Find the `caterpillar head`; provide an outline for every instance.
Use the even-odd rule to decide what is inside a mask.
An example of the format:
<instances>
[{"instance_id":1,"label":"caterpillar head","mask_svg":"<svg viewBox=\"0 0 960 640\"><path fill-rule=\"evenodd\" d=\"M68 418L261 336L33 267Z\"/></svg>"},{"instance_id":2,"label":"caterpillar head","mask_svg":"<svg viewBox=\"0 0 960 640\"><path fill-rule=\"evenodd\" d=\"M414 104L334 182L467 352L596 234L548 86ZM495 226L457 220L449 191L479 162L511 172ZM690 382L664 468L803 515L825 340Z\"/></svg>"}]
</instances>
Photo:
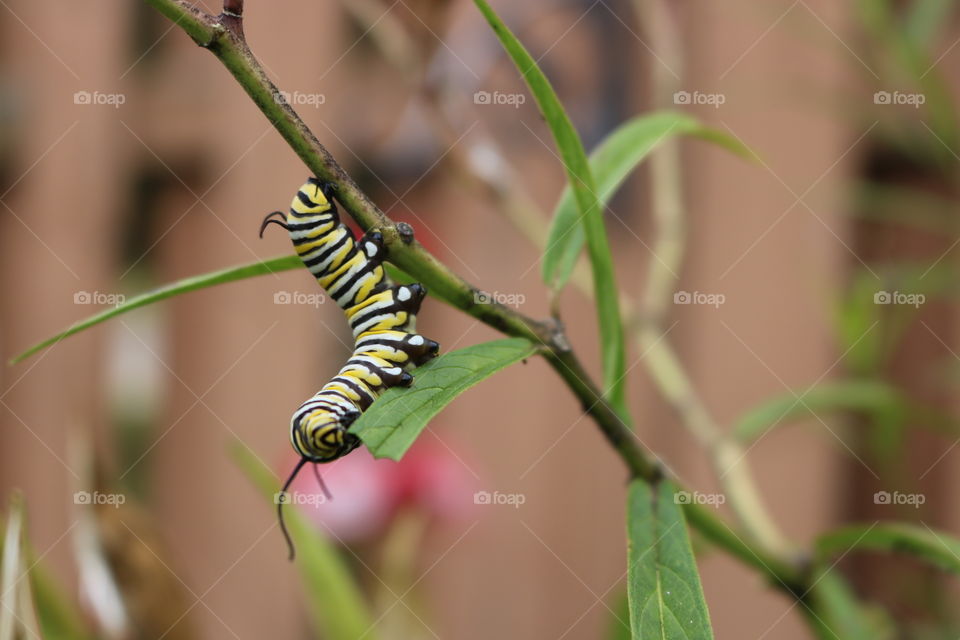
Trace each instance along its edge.
<instances>
[{"instance_id":1,"label":"caterpillar head","mask_svg":"<svg viewBox=\"0 0 960 640\"><path fill-rule=\"evenodd\" d=\"M341 414L325 408L321 408L307 413L298 412L293 418L291 424L291 438L294 448L302 458L290 474L278 495L277 506L277 514L281 530L288 544L290 561L294 559L294 548L293 543L284 523L282 507L287 500L287 492L294 479L305 464L330 462L347 454L357 447L361 441L357 436L346 430L361 413L355 409ZM330 497L315 467L317 479L328 498Z\"/></svg>"},{"instance_id":2,"label":"caterpillar head","mask_svg":"<svg viewBox=\"0 0 960 640\"><path fill-rule=\"evenodd\" d=\"M318 463L329 462L345 455L360 445L360 438L346 430L359 415L359 411L349 412L343 415L327 409L318 409L305 415L298 412L291 421L291 438L294 448L301 456L309 461Z\"/></svg>"}]
</instances>

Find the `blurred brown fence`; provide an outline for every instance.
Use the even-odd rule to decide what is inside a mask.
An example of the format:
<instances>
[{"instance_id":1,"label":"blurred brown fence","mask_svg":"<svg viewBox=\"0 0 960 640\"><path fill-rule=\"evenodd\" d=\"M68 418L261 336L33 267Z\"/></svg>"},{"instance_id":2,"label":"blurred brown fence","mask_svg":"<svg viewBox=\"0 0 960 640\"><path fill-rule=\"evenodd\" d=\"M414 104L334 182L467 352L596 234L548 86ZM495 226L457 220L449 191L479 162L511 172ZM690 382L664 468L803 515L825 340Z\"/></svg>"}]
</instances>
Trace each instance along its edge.
<instances>
[{"instance_id":1,"label":"blurred brown fence","mask_svg":"<svg viewBox=\"0 0 960 640\"><path fill-rule=\"evenodd\" d=\"M0 9L0 254L0 346L8 357L92 312L112 298L186 276L290 252L282 233L255 236L262 214L285 206L306 170L216 60L151 10L137 3L47 3L7 0ZM198 600L182 620L206 637L305 637L306 617L294 567L286 563L273 514L227 454L239 442L279 471L288 461L289 412L340 366L348 336L338 308L275 303L275 293L313 292L310 276L296 270L190 294L83 333L1 373L0 489L26 492L33 543L57 578L76 588L76 569L70 544L78 476L69 449L71 434L93 433L112 482L133 482L159 532L171 576ZM845 117L845 98L869 99L872 81L854 51L860 36L848 6L819 0L795 2L679 3L675 10L687 65L679 82L685 91L724 95L724 103L682 107L755 149L764 160L752 164L701 142L683 143L685 194L690 214L687 259L676 290L723 294L724 305L672 308L669 335L719 424L728 425L762 399L842 374L833 307L852 269L869 260L863 228L850 215L850 186L872 148L871 121ZM280 88L304 97L295 106L320 139L389 213L414 224L419 238L446 263L487 290L510 294L533 317L549 312L535 248L493 211L492 202L452 170L450 158L481 134L497 140L536 204L549 212L564 182L534 104L474 104L474 91L522 92L521 84L471 3L387 2L380 8L414 30L455 103L452 138L438 137L406 78L383 60L369 33L336 3L292 0L282 3L248 2L245 23L249 42ZM465 395L434 421L428 434L465 465L462 471L477 488L524 494L523 508L479 509L430 533L418 564L432 613L431 630L442 638L596 638L611 618L607 606L623 586L625 473L589 420L543 362L515 366ZM619 121L649 107L649 76L658 59L648 50L631 3L599 1L497 6L541 60L590 146ZM888 481L849 454L851 432L812 419L762 438L748 454L764 498L785 533L803 545L827 526L870 514L869 496ZM704 586L718 638L806 638L798 609L736 562L714 551L703 558ZM717 490L705 455L656 392L634 348L629 386L640 438L689 484L707 492ZM637 297L649 259L649 176L642 172L611 205L610 228L623 290ZM904 446L918 446L915 476L934 463L923 479L932 526L959 526L951 494L952 438L925 436ZM901 378L908 383L950 352L956 318L947 307L924 311L931 331L917 330ZM420 329L449 350L492 338L493 331L431 300L421 314ZM586 298L572 289L563 299L563 318L586 361L598 362L593 316ZM950 238L920 248L951 263ZM952 67L955 51L939 64Z\"/></svg>"}]
</instances>

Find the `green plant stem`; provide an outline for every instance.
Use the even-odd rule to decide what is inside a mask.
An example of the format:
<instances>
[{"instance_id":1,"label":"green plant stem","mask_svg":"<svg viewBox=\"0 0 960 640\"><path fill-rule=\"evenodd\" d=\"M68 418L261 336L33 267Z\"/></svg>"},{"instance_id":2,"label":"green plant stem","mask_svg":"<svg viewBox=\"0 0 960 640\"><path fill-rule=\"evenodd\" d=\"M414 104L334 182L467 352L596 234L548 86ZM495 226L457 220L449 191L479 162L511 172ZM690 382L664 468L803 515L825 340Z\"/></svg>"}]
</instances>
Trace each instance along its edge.
<instances>
[{"instance_id":1,"label":"green plant stem","mask_svg":"<svg viewBox=\"0 0 960 640\"><path fill-rule=\"evenodd\" d=\"M654 212L657 231L655 254L644 297L645 320L638 325L637 338L641 352L648 354L644 362L661 393L680 415L681 422L709 452L732 507L749 535L766 548L785 555L794 551L770 518L759 496L741 447L721 431L692 385L672 345L663 336L663 322L675 284L673 273L679 270L684 253L685 235L678 143L667 140L652 157ZM506 171L508 164L493 140L486 139L481 143L491 167L484 170L472 164L470 154L453 149L449 157L458 175L473 187L488 196L498 210L537 248L544 248L547 234L547 220ZM382 54L419 94L436 135L452 147L458 136L444 108L441 91L420 81L422 69L410 62L416 60L415 46L392 16L382 17L366 8L365 1L360 3L345 1L341 4L370 30ZM639 7L650 26L652 46L675 70L682 58L676 48L675 28L660 0L638 0ZM664 65L654 65L656 99L668 107L677 81ZM571 282L588 296L593 296L592 280L582 260L574 270ZM620 305L626 318L634 316L636 305L628 295L620 295ZM371 29L376 19L383 28Z\"/></svg>"},{"instance_id":2,"label":"green plant stem","mask_svg":"<svg viewBox=\"0 0 960 640\"><path fill-rule=\"evenodd\" d=\"M404 239L398 228L355 184L281 96L249 49L244 38L240 20L230 16L215 17L198 11L179 0L145 0L175 21L201 46L210 50L225 66L303 162L318 178L335 185L338 200L363 229L376 228L383 233L392 263L433 289L435 293L471 315L503 332L541 342L550 337L549 323L539 323L523 316L502 305L477 302L477 290L442 264L416 241Z\"/></svg>"},{"instance_id":3,"label":"green plant stem","mask_svg":"<svg viewBox=\"0 0 960 640\"><path fill-rule=\"evenodd\" d=\"M575 395L629 469L631 476L655 482L661 475L659 467L648 459L630 428L605 399L567 343L561 327L553 321L536 321L500 304L479 304L475 295L478 290L441 263L414 240L406 241L396 225L363 194L292 109L279 97L279 93L249 49L243 37L241 18L230 15L213 16L197 10L181 0L145 0L181 27L199 45L210 50L226 67L303 162L317 177L336 186L338 200L363 229L378 228L383 234L392 262L457 308L507 335L527 338L542 346L543 355ZM686 505L685 512L692 525L720 547L766 574L776 586L790 585L790 592L802 577L799 569L764 549L754 547L731 529L716 515L698 505Z\"/></svg>"},{"instance_id":4,"label":"green plant stem","mask_svg":"<svg viewBox=\"0 0 960 640\"><path fill-rule=\"evenodd\" d=\"M459 144L460 136L448 115L445 103L451 96L444 94L440 87L424 80L426 61L419 60L416 44L393 13L382 15L382 9L376 0L341 0L340 5L361 24L379 50L382 58L405 80L420 99L427 116L426 121L448 150L447 158L457 177L489 199L496 210L542 253L546 245L548 226L547 219L511 171L510 164L493 139L479 128L474 130L470 140L464 140ZM571 276L571 282L591 298L594 294L592 275L586 262L581 260L576 265ZM634 300L621 292L619 302L623 318L631 318L635 312ZM476 160L482 154L483 160ZM462 150L466 145L468 152Z\"/></svg>"}]
</instances>

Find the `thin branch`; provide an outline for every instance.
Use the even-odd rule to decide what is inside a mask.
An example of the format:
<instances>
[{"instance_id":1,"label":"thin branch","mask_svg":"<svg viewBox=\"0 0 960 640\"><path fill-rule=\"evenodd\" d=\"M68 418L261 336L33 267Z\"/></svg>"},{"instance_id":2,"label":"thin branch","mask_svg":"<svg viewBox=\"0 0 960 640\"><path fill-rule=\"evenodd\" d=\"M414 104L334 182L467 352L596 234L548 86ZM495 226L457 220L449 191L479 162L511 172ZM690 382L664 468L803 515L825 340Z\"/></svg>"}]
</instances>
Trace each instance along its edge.
<instances>
[{"instance_id":1,"label":"thin branch","mask_svg":"<svg viewBox=\"0 0 960 640\"><path fill-rule=\"evenodd\" d=\"M201 46L210 50L226 67L307 167L319 178L334 185L338 200L363 229L378 228L384 236L391 262L432 289L435 293L471 315L502 332L550 345L556 330L552 323L535 321L503 305L477 302L477 289L455 274L428 252L415 240L400 233L397 227L355 184L284 99L250 51L239 28L240 20L226 20L197 11L182 0L145 0L175 21Z\"/></svg>"},{"instance_id":2,"label":"thin branch","mask_svg":"<svg viewBox=\"0 0 960 640\"><path fill-rule=\"evenodd\" d=\"M199 45L210 50L226 67L307 167L319 178L336 186L337 200L364 230L375 228L383 233L391 262L459 309L507 335L527 338L543 346L543 355L572 391L626 465L632 476L656 482L662 471L641 449L634 433L605 400L567 343L562 327L551 321L537 321L501 304L478 304L476 294L478 290L439 261L407 234L401 234L398 228L356 185L281 96L249 49L243 37L241 17L232 15L212 16L196 9L182 0L145 0L181 27ZM691 524L717 545L769 576L779 585L791 592L801 592L802 574L797 567L763 549L754 549L712 512L698 505L687 504L684 509Z\"/></svg>"},{"instance_id":3,"label":"thin branch","mask_svg":"<svg viewBox=\"0 0 960 640\"><path fill-rule=\"evenodd\" d=\"M681 423L707 449L726 496L747 533L761 545L788 558L796 549L782 536L763 505L741 446L720 429L690 380L669 340L663 337L664 320L675 285L674 273L680 272L685 246L684 212L678 143L672 139L664 141L651 158L656 238L651 265L642 302L643 313L636 332L640 352L647 354L643 362L661 393L679 414ZM465 152L458 147L448 154L457 175L490 199L497 210L536 247L542 250L546 242L548 221L509 172L509 164L493 140L484 138ZM436 135L451 146L458 138L439 88L422 81L423 65L417 65L414 42L391 16L383 17L369 7L370 0L346 0L341 4L368 28L375 19L381 27L370 32L384 57L419 95ZM662 0L637 0L637 9L644 13L652 47L673 71L683 68L675 26L667 14ZM678 89L676 76L663 65L654 65L654 99L665 107L671 106L672 93ZM592 281L582 261L576 265L571 282L587 296L592 296ZM636 304L628 295L621 295L621 308L626 318L634 316Z\"/></svg>"},{"instance_id":4,"label":"thin branch","mask_svg":"<svg viewBox=\"0 0 960 640\"><path fill-rule=\"evenodd\" d=\"M223 13L238 18L242 18L243 14L244 4L244 0L224 0L223 5Z\"/></svg>"}]
</instances>

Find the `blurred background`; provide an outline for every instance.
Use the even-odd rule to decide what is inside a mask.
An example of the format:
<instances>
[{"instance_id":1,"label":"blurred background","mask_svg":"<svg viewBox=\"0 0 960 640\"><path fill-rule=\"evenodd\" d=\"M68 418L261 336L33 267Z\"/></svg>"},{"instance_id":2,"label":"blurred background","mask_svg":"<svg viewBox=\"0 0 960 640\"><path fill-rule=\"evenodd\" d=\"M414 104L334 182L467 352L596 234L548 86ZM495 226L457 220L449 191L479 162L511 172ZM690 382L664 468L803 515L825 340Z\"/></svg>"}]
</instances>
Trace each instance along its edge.
<instances>
[{"instance_id":1,"label":"blurred background","mask_svg":"<svg viewBox=\"0 0 960 640\"><path fill-rule=\"evenodd\" d=\"M772 1L541 0L492 3L546 71L589 149L628 117L659 107L683 111L742 142L762 158L755 164L699 140L680 144L687 251L661 337L675 347L714 422L728 432L763 410L774 415L743 447L764 502L784 535L800 547L841 523L899 519L958 532L956 389L960 379L955 301L958 225L957 10L948 0ZM288 439L289 413L342 365L351 341L339 308L323 302L309 274L298 269L191 293L120 317L0 372L0 496L23 490L31 543L47 576L106 638L310 638L312 607L287 556L273 510L230 453L240 448L272 469L277 487L295 461ZM143 2L55 3L3 0L0 17L0 352L7 358L106 306L168 281L291 252L285 233L256 234L262 215L286 206L307 171L217 60ZM439 415L400 465L355 453L324 471L335 500L296 507L339 548L373 604L372 638L598 638L615 629L625 584L624 469L575 400L541 359L510 368L470 391ZM465 278L536 318L550 314L536 245L565 181L548 131L516 71L471 2L441 0L247 2L244 22L249 45L307 124L386 214L412 224L421 242ZM883 605L908 638L956 638L956 584L916 561L854 553L836 565L866 601ZM739 563L695 539L717 638L809 638L799 608ZM689 486L707 494L723 495L706 453L651 381L642 350L631 340L629 391L639 438ZM606 218L624 296L639 300L650 262L655 179L644 165L611 202ZM497 337L494 331L434 300L426 301L418 328L448 351ZM595 318L586 295L571 286L560 305L572 342L599 377ZM96 489L124 504L77 505L76 492ZM509 504L484 504L476 492L511 496ZM298 482L304 492L316 490L308 472Z\"/></svg>"}]
</instances>

